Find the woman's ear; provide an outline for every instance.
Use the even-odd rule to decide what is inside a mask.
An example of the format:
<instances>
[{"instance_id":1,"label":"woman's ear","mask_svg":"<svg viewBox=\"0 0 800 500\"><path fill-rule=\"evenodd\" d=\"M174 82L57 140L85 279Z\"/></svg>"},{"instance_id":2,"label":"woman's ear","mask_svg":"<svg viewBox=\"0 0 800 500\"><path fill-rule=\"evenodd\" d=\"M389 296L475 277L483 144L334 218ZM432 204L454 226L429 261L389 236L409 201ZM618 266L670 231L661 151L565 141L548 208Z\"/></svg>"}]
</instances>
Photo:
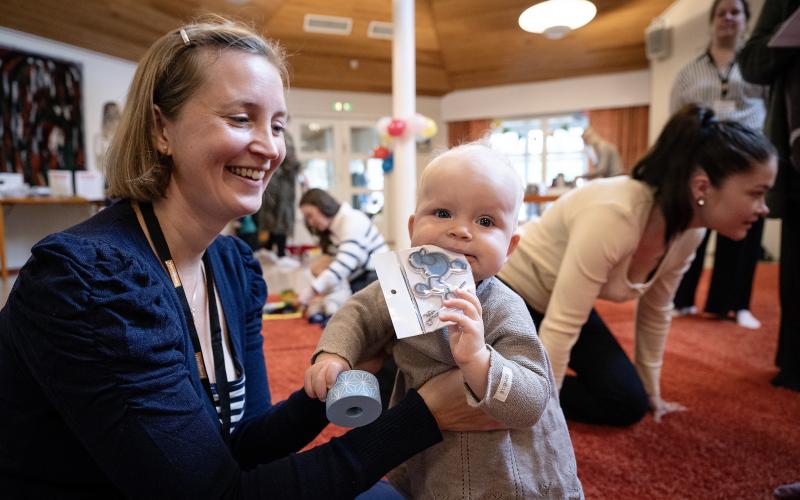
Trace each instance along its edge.
<instances>
[{"instance_id":1,"label":"woman's ear","mask_svg":"<svg viewBox=\"0 0 800 500\"><path fill-rule=\"evenodd\" d=\"M164 116L160 109L157 105L154 105L153 110L154 123L152 132L153 138L153 142L158 152L165 156L169 156L170 154L169 142L166 130L166 121Z\"/></svg>"},{"instance_id":2,"label":"woman's ear","mask_svg":"<svg viewBox=\"0 0 800 500\"><path fill-rule=\"evenodd\" d=\"M697 202L697 200L704 200L708 196L708 192L711 187L710 179L703 169L698 169L693 173L691 174L689 182L689 188L693 201Z\"/></svg>"}]
</instances>

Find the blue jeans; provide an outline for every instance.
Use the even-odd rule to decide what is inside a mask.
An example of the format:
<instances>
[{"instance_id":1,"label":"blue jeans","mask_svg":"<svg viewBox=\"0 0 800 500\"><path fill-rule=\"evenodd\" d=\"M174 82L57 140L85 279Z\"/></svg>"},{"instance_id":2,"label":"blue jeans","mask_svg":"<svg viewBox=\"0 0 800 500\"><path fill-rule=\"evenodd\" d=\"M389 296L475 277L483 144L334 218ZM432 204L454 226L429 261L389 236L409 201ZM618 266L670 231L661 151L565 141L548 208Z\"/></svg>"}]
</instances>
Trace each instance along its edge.
<instances>
[{"instance_id":1,"label":"blue jeans","mask_svg":"<svg viewBox=\"0 0 800 500\"><path fill-rule=\"evenodd\" d=\"M565 377L560 393L560 401L565 417L570 420L602 425L625 426L636 423L645 415L649 408L648 398L634 366L594 308L582 328L578 338L570 353L569 366L577 375ZM529 311L538 330L545 315L528 306Z\"/></svg>"},{"instance_id":2,"label":"blue jeans","mask_svg":"<svg viewBox=\"0 0 800 500\"><path fill-rule=\"evenodd\" d=\"M356 497L356 500L404 500L404 496L399 493L391 484L384 480L381 480L374 485L368 490Z\"/></svg>"}]
</instances>

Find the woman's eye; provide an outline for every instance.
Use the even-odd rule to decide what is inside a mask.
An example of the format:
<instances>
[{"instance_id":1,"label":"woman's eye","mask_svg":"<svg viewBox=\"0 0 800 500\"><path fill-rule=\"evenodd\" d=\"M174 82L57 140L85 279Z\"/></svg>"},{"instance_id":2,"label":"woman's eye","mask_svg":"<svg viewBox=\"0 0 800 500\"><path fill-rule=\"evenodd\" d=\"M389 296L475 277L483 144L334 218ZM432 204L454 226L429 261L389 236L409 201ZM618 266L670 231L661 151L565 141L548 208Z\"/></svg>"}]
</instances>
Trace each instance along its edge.
<instances>
[{"instance_id":1,"label":"woman's eye","mask_svg":"<svg viewBox=\"0 0 800 500\"><path fill-rule=\"evenodd\" d=\"M482 217L477 220L479 225L486 227L490 227L494 224L493 223L492 219L488 217Z\"/></svg>"},{"instance_id":2,"label":"woman's eye","mask_svg":"<svg viewBox=\"0 0 800 500\"><path fill-rule=\"evenodd\" d=\"M448 210L444 209L437 209L435 212L436 217L441 218L449 218L450 214Z\"/></svg>"},{"instance_id":3,"label":"woman's eye","mask_svg":"<svg viewBox=\"0 0 800 500\"><path fill-rule=\"evenodd\" d=\"M249 117L245 115L235 115L228 117L230 121L237 125L243 125L249 122Z\"/></svg>"}]
</instances>

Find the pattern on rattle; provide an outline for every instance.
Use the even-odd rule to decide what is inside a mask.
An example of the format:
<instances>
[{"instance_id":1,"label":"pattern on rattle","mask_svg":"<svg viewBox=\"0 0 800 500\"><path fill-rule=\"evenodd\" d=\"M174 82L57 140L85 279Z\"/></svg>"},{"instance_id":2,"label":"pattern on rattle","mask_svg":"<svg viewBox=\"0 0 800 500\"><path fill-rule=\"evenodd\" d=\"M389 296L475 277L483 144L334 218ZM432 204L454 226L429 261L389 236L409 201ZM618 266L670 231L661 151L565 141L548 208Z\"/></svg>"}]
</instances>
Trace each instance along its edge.
<instances>
[{"instance_id":1,"label":"pattern on rattle","mask_svg":"<svg viewBox=\"0 0 800 500\"><path fill-rule=\"evenodd\" d=\"M457 288L444 280L448 275L462 273L468 269L468 264L462 259L451 259L443 252L428 252L424 247L409 255L409 263L413 269L423 275L428 283L416 283L413 288L416 295L425 298L438 294L443 300L449 298L449 295Z\"/></svg>"}]
</instances>

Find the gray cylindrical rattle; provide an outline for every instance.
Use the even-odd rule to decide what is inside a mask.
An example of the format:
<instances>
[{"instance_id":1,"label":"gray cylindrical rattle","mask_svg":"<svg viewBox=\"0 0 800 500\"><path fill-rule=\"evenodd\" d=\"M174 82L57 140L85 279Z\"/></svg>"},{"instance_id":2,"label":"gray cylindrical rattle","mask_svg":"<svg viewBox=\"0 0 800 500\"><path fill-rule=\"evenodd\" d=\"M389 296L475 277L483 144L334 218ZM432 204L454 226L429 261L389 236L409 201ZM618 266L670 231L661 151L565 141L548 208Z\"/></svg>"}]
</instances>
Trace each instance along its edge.
<instances>
[{"instance_id":1,"label":"gray cylindrical rattle","mask_svg":"<svg viewBox=\"0 0 800 500\"><path fill-rule=\"evenodd\" d=\"M340 373L337 377L335 384L329 389L326 400L326 411L327 417L330 422L343 427L359 427L373 422L381 413L382 408L378 382L375 376L368 372L360 370L348 370Z\"/></svg>"}]
</instances>

